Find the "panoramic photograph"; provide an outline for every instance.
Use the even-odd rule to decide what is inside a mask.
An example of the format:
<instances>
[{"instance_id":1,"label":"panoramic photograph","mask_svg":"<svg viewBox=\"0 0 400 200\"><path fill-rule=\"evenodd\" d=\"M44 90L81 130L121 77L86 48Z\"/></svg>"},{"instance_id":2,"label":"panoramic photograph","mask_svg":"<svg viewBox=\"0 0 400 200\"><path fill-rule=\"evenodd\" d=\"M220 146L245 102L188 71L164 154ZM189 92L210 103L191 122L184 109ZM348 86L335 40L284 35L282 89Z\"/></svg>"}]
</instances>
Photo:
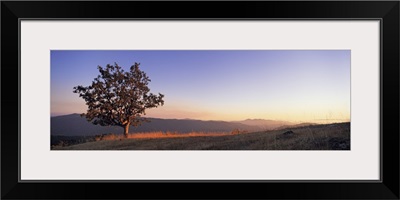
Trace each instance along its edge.
<instances>
[{"instance_id":1,"label":"panoramic photograph","mask_svg":"<svg viewBox=\"0 0 400 200\"><path fill-rule=\"evenodd\" d=\"M347 50L51 50L50 65L50 96L51 100L50 127L50 149L55 151L66 150L350 150L350 91L351 51Z\"/></svg>"}]
</instances>

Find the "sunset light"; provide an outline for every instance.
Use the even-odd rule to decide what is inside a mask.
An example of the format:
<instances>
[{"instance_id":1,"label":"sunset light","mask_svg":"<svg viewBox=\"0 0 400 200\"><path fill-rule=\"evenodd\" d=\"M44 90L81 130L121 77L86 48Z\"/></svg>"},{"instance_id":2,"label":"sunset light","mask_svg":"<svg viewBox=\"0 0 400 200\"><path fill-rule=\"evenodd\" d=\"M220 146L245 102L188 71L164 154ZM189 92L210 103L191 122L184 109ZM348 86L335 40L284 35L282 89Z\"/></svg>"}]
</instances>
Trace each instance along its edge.
<instances>
[{"instance_id":1,"label":"sunset light","mask_svg":"<svg viewBox=\"0 0 400 200\"><path fill-rule=\"evenodd\" d=\"M72 88L78 84L87 85L98 75L97 65L103 66L116 63L127 71L134 62L140 63L142 68L151 79L150 86L153 93L161 93L165 95L165 106L150 109L146 111L147 117L174 119L188 119L232 121L250 119L259 119L282 120L296 122L330 123L335 122L350 122L350 50L142 50L109 50L105 51L99 50L52 50L51 55L51 116L85 112L87 108L84 101L72 92Z\"/></svg>"}]
</instances>

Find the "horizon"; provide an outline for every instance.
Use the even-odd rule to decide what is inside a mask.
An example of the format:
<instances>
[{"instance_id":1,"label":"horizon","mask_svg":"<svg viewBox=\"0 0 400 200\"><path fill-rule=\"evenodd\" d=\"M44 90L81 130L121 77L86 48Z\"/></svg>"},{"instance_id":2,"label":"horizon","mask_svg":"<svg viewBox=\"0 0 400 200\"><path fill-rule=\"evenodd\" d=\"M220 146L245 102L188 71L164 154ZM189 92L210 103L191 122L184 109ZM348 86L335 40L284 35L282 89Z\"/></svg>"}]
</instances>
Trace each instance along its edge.
<instances>
[{"instance_id":1,"label":"horizon","mask_svg":"<svg viewBox=\"0 0 400 200\"><path fill-rule=\"evenodd\" d=\"M135 62L141 63L140 68L148 75L151 80L149 87L152 93L161 93L165 95L165 105L157 108L146 110L147 115L143 116L149 118L176 119L188 119L208 121L242 121L248 119L261 119L268 120L306 123L337 122L350 122L350 50L51 50L51 117L76 113L84 113L86 109L85 102L76 94L72 93L72 87L79 85L87 86L98 74L97 66L117 63L126 71Z\"/></svg>"},{"instance_id":2,"label":"horizon","mask_svg":"<svg viewBox=\"0 0 400 200\"><path fill-rule=\"evenodd\" d=\"M186 118L169 118L149 117L143 117L146 118L150 118L168 120L189 120L208 121L213 121L232 122L241 122L249 120L259 120L272 121L276 121L292 123L298 124L305 123L324 124L343 123L348 123L351 121L341 121L337 119L327 119L329 120L323 119L317 119L317 121L326 121L325 123L321 123L306 121L294 121L278 120L268 119L254 118L250 118L238 120L223 120L219 119L207 120L198 119ZM80 113L71 113L69 114L51 115L51 117L61 117L71 115L80 115Z\"/></svg>"}]
</instances>

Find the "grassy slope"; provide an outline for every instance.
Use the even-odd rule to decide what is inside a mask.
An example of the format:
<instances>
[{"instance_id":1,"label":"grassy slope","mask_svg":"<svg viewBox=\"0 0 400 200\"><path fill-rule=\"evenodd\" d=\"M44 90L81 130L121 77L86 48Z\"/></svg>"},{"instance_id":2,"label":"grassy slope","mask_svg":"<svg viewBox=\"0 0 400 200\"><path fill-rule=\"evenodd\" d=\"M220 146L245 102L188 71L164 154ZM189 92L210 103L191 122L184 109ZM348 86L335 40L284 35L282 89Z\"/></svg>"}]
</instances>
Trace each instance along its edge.
<instances>
[{"instance_id":1,"label":"grassy slope","mask_svg":"<svg viewBox=\"0 0 400 200\"><path fill-rule=\"evenodd\" d=\"M247 133L234 135L218 136L204 136L169 138L133 139L111 140L91 142L64 147L55 148L55 150L350 150L350 123L341 123L339 124L322 125L294 128L290 129L294 133L287 135L282 134L288 130L281 130L261 132Z\"/></svg>"}]
</instances>

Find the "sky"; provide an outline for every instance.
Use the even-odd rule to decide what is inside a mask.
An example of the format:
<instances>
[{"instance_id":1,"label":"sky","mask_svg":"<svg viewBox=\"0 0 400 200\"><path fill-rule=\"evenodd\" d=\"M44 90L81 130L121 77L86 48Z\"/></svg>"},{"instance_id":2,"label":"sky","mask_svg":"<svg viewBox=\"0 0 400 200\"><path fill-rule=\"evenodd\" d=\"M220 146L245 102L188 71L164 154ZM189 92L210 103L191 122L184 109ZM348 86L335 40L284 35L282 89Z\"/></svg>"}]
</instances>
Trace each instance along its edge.
<instances>
[{"instance_id":1,"label":"sky","mask_svg":"<svg viewBox=\"0 0 400 200\"><path fill-rule=\"evenodd\" d=\"M149 88L153 94L164 93L164 106L150 109L146 111L148 117L183 119L216 120L233 121L248 119L261 119L282 120L296 122L328 123L335 122L350 121L350 50L51 50L51 116L64 115L74 113L85 113L87 108L83 99L73 92L73 87L79 85L88 86L99 74L97 67L116 63L126 71L136 62L140 63L140 67L150 78Z\"/></svg>"}]
</instances>

